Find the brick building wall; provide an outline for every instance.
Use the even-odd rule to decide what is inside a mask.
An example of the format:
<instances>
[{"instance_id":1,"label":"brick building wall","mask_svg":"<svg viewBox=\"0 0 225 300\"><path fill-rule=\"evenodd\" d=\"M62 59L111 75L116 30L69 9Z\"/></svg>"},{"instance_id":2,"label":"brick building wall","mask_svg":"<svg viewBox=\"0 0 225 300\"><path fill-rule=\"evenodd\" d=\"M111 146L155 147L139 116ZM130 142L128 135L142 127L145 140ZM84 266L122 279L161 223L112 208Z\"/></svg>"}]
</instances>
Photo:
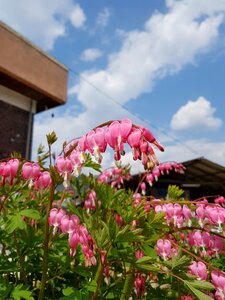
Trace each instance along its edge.
<instances>
[{"instance_id":1,"label":"brick building wall","mask_svg":"<svg viewBox=\"0 0 225 300\"><path fill-rule=\"evenodd\" d=\"M19 152L25 159L30 159L31 153L32 132L33 120L33 115L50 108L65 104L67 96L67 87L68 69L46 53L44 52L0 20L0 113L0 159L7 157L14 151Z\"/></svg>"},{"instance_id":2,"label":"brick building wall","mask_svg":"<svg viewBox=\"0 0 225 300\"><path fill-rule=\"evenodd\" d=\"M30 114L30 112L5 102L0 99L0 158L9 157L13 151L19 152L23 157L30 158L31 150L32 135L29 133L32 132L32 122L33 114ZM30 123L31 127L28 127Z\"/></svg>"}]
</instances>

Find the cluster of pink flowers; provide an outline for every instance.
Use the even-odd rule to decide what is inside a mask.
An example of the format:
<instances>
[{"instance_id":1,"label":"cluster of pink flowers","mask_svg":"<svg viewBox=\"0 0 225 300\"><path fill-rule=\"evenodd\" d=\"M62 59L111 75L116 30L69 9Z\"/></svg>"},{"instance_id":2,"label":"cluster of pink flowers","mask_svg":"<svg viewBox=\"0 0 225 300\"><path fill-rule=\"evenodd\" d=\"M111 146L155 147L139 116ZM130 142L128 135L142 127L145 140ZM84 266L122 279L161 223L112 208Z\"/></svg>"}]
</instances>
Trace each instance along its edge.
<instances>
[{"instance_id":1,"label":"cluster of pink flowers","mask_svg":"<svg viewBox=\"0 0 225 300\"><path fill-rule=\"evenodd\" d=\"M216 271L213 271L211 274L212 282L216 289L215 298L217 300L224 300L225 298L225 273L220 272Z\"/></svg>"},{"instance_id":2,"label":"cluster of pink flowers","mask_svg":"<svg viewBox=\"0 0 225 300\"><path fill-rule=\"evenodd\" d=\"M156 288L159 286L159 282L158 277L157 275L150 272L146 273L143 273L138 270L135 270L135 279L134 284L135 292L138 298L140 298L145 295L146 291L146 283L148 282L151 286L152 288ZM141 250L137 250L135 254L135 258L138 260L142 258L145 255L143 251Z\"/></svg>"},{"instance_id":3,"label":"cluster of pink flowers","mask_svg":"<svg viewBox=\"0 0 225 300\"><path fill-rule=\"evenodd\" d=\"M155 168L148 174L147 175L145 180L151 187L155 181L158 181L158 179L161 175L168 174L169 174L170 171L174 171L181 174L184 174L185 167L181 164L174 162L169 162L165 163L162 163L158 165L159 166Z\"/></svg>"},{"instance_id":4,"label":"cluster of pink flowers","mask_svg":"<svg viewBox=\"0 0 225 300\"><path fill-rule=\"evenodd\" d=\"M171 203L167 203L162 205L158 204L154 207L156 213L161 212L165 212L165 218L167 222L168 225L172 223L174 226L179 228L183 226L191 226L192 221L191 223L192 212L188 206L186 205L181 206L180 204L176 203L175 204Z\"/></svg>"},{"instance_id":5,"label":"cluster of pink flowers","mask_svg":"<svg viewBox=\"0 0 225 300\"><path fill-rule=\"evenodd\" d=\"M199 221L199 225L203 228L206 224L215 225L218 232L222 232L223 230L221 226L223 224L225 224L225 208L224 208L219 205L213 205L199 204L196 210L196 219L197 217Z\"/></svg>"},{"instance_id":6,"label":"cluster of pink flowers","mask_svg":"<svg viewBox=\"0 0 225 300\"><path fill-rule=\"evenodd\" d=\"M147 214L150 211L151 207L150 203L146 199L142 197L140 193L137 193L133 194L133 202L135 209L138 205L142 204L145 211Z\"/></svg>"},{"instance_id":7,"label":"cluster of pink flowers","mask_svg":"<svg viewBox=\"0 0 225 300\"><path fill-rule=\"evenodd\" d=\"M88 213L91 210L95 210L96 208L96 192L93 190L91 190L88 194L86 200L85 198L84 206ZM102 202L98 201L98 205L101 205L101 203Z\"/></svg>"},{"instance_id":8,"label":"cluster of pink flowers","mask_svg":"<svg viewBox=\"0 0 225 300\"><path fill-rule=\"evenodd\" d=\"M135 275L135 282L134 280L135 291L138 298L142 296L144 296L143 295L145 291L145 287L146 275L137 271ZM144 252L140 250L139 250L135 252L135 257L137 260L142 258L144 256Z\"/></svg>"},{"instance_id":9,"label":"cluster of pink flowers","mask_svg":"<svg viewBox=\"0 0 225 300\"><path fill-rule=\"evenodd\" d=\"M222 196L217 197L214 201L215 203L220 205L224 207L225 207L225 198Z\"/></svg>"},{"instance_id":10,"label":"cluster of pink flowers","mask_svg":"<svg viewBox=\"0 0 225 300\"><path fill-rule=\"evenodd\" d=\"M212 271L211 273L212 283L215 287L216 291L215 295L215 299L220 300L225 300L225 273L217 271ZM165 260L168 260L172 258L172 255L177 254L177 248L174 248L170 240L171 239L161 239L157 241L156 248L157 254ZM201 261L193 261L189 268L189 273L196 276L197 280L207 280L208 276L208 271L205 263ZM199 232L194 232L196 233L191 233L192 239L188 239L188 243L193 247L193 241L196 237L196 243L200 247L209 247L211 242L211 238L209 234L204 232L202 234ZM219 239L219 244L221 248L219 251L224 248L224 243L223 239ZM193 299L192 296L184 296L180 299ZM220 237L214 236L215 240Z\"/></svg>"},{"instance_id":11,"label":"cluster of pink flowers","mask_svg":"<svg viewBox=\"0 0 225 300\"><path fill-rule=\"evenodd\" d=\"M13 184L13 181L17 174L18 169L20 164L18 159L10 159L9 161L3 162L0 163L0 184L3 185L6 183L11 184L9 185Z\"/></svg>"},{"instance_id":12,"label":"cluster of pink flowers","mask_svg":"<svg viewBox=\"0 0 225 300\"><path fill-rule=\"evenodd\" d=\"M222 237L212 234L211 234L207 232L196 231L188 234L187 238L189 246L194 247L194 251L200 250L198 249L202 250L201 255L213 256L217 256L218 258L219 253L223 252L224 250L224 241Z\"/></svg>"},{"instance_id":13,"label":"cluster of pink flowers","mask_svg":"<svg viewBox=\"0 0 225 300\"><path fill-rule=\"evenodd\" d=\"M119 162L121 156L125 155L125 144L129 145L132 148L134 160L141 160L146 170L153 167L151 166L157 165L158 161L151 145L152 144L156 146L160 151L164 151L163 147L160 145L150 131L146 128L140 125L135 125L128 119L124 119L120 121L114 121L105 127L99 127L82 136L82 137L74 141L69 145L69 149L73 149L72 150L67 157L61 156L57 157L56 166L60 174L64 176L64 184L68 186L69 178L72 173L76 176L78 176L83 164L85 160L85 152L87 151L93 155L100 164L102 160L102 153L104 153L109 145L114 151L114 159Z\"/></svg>"},{"instance_id":14,"label":"cluster of pink flowers","mask_svg":"<svg viewBox=\"0 0 225 300\"><path fill-rule=\"evenodd\" d=\"M51 180L50 173L47 171L41 172L40 167L37 163L27 162L23 164L22 169L21 176L22 174L23 179L29 181L29 185L30 189L33 185L37 189L44 189L49 188L51 184Z\"/></svg>"},{"instance_id":15,"label":"cluster of pink flowers","mask_svg":"<svg viewBox=\"0 0 225 300\"><path fill-rule=\"evenodd\" d=\"M87 230L87 229L84 225L80 223L78 216L74 215L67 215L65 210L61 209L54 208L50 210L49 220L48 218L49 225L54 227L53 231L54 235L58 229L64 234L68 234L69 236L70 254L71 256L75 255L78 244L80 244L85 258L85 266L87 267L92 265L96 265L96 259L94 255L96 248L96 244L94 240L90 235Z\"/></svg>"},{"instance_id":16,"label":"cluster of pink flowers","mask_svg":"<svg viewBox=\"0 0 225 300\"><path fill-rule=\"evenodd\" d=\"M98 179L99 182L102 183L106 183L104 184L110 183L112 187L120 188L122 184L123 184L125 180L129 180L130 178L130 174L129 169L127 169L119 167L114 167L109 170L104 170L106 171L102 172Z\"/></svg>"},{"instance_id":17,"label":"cluster of pink flowers","mask_svg":"<svg viewBox=\"0 0 225 300\"><path fill-rule=\"evenodd\" d=\"M23 179L29 182L29 185L30 189L33 185L36 189L44 189L49 188L51 184L51 180L50 173L46 171L41 172L40 166L36 163L31 162L27 162L22 165L22 168L21 175ZM0 163L0 177L1 179L0 184L4 185L5 184L7 183L11 185L13 184L15 179L18 174L18 170L20 165L20 161L17 159L11 159L7 161Z\"/></svg>"},{"instance_id":18,"label":"cluster of pink flowers","mask_svg":"<svg viewBox=\"0 0 225 300\"><path fill-rule=\"evenodd\" d=\"M205 198L204 204L202 201L196 204L196 209L192 211L186 204L182 206L176 202L175 204L171 203L163 204L164 205L158 204L154 206L155 212L165 212L165 218L168 224L172 224L170 223L173 222L174 226L178 227L185 226L191 226L194 219L197 220L198 225L203 228L207 225L209 225L218 232L224 232L222 227L225 223L225 209L218 204L210 205Z\"/></svg>"}]
</instances>

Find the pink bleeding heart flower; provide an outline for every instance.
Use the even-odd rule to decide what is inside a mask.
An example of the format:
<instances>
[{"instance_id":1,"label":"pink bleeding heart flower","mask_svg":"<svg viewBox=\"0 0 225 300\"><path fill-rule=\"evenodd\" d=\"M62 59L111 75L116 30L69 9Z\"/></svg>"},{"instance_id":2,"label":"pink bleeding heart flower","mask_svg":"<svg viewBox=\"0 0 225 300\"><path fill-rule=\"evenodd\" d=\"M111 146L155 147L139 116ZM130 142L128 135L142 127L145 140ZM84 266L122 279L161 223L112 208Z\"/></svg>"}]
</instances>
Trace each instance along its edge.
<instances>
[{"instance_id":1,"label":"pink bleeding heart flower","mask_svg":"<svg viewBox=\"0 0 225 300\"><path fill-rule=\"evenodd\" d=\"M163 258L165 260L172 257L172 249L171 242L167 239L163 240L161 239L157 241L157 254Z\"/></svg>"},{"instance_id":2,"label":"pink bleeding heart flower","mask_svg":"<svg viewBox=\"0 0 225 300\"><path fill-rule=\"evenodd\" d=\"M197 279L202 280L206 280L207 278L207 271L206 266L203 262L199 261L201 262L196 262L194 261L189 267L190 273L193 275L197 276Z\"/></svg>"},{"instance_id":3,"label":"pink bleeding heart flower","mask_svg":"<svg viewBox=\"0 0 225 300\"><path fill-rule=\"evenodd\" d=\"M212 280L212 284L215 286L216 290L216 295L215 293L216 299L221 300L225 299L225 273L220 272L216 271L212 271L211 276Z\"/></svg>"},{"instance_id":4,"label":"pink bleeding heart flower","mask_svg":"<svg viewBox=\"0 0 225 300\"><path fill-rule=\"evenodd\" d=\"M159 169L157 169L159 168L155 169L152 171L152 175L153 175L156 181L158 181L158 179L161 174Z\"/></svg>"},{"instance_id":5,"label":"pink bleeding heart flower","mask_svg":"<svg viewBox=\"0 0 225 300\"><path fill-rule=\"evenodd\" d=\"M61 226L61 222L62 218L66 215L66 212L62 209L53 208L52 210L51 208L50 214L48 219L49 225L54 227L53 232L54 235L55 233L57 229L57 228Z\"/></svg>"},{"instance_id":6,"label":"pink bleeding heart flower","mask_svg":"<svg viewBox=\"0 0 225 300\"><path fill-rule=\"evenodd\" d=\"M129 119L125 119L121 121L115 121L110 124L107 129L105 134L105 138L108 144L114 149L115 153L115 159L118 160L120 159L120 155L125 153L124 152L124 145L127 141L128 136L131 131L132 127L132 123Z\"/></svg>"},{"instance_id":7,"label":"pink bleeding heart flower","mask_svg":"<svg viewBox=\"0 0 225 300\"><path fill-rule=\"evenodd\" d=\"M134 284L135 288L135 292L136 292L138 298L139 298L144 294L145 290L145 284L146 276L144 274L140 274L138 273L135 278Z\"/></svg>"},{"instance_id":8,"label":"pink bleeding heart flower","mask_svg":"<svg viewBox=\"0 0 225 300\"><path fill-rule=\"evenodd\" d=\"M152 186L155 179L153 175L150 173L148 174L147 174L146 178L146 182L149 183L150 186Z\"/></svg>"},{"instance_id":9,"label":"pink bleeding heart flower","mask_svg":"<svg viewBox=\"0 0 225 300\"><path fill-rule=\"evenodd\" d=\"M64 180L63 184L66 189L69 185L69 177L72 172L73 168L71 161L69 158L61 156L58 156L56 162L56 167L60 175L63 175L64 179Z\"/></svg>"},{"instance_id":10,"label":"pink bleeding heart flower","mask_svg":"<svg viewBox=\"0 0 225 300\"><path fill-rule=\"evenodd\" d=\"M46 189L50 187L51 185L52 180L51 179L50 173L47 171L43 171L45 172L40 173L39 177L35 181L35 189Z\"/></svg>"},{"instance_id":11,"label":"pink bleeding heart flower","mask_svg":"<svg viewBox=\"0 0 225 300\"><path fill-rule=\"evenodd\" d=\"M21 172L22 177L26 180L29 180L29 187L30 189L33 185L33 182L38 179L38 178L40 174L40 167L37 163L27 162L22 166L22 174Z\"/></svg>"},{"instance_id":12,"label":"pink bleeding heart flower","mask_svg":"<svg viewBox=\"0 0 225 300\"><path fill-rule=\"evenodd\" d=\"M128 144L129 144L132 149L133 155L133 159L136 160L141 158L140 155L140 148L141 134L142 134L140 129L134 128L133 128L127 139Z\"/></svg>"},{"instance_id":13,"label":"pink bleeding heart flower","mask_svg":"<svg viewBox=\"0 0 225 300\"><path fill-rule=\"evenodd\" d=\"M102 128L98 128L95 130L93 130L88 133L86 137L86 142L87 148L91 154L95 156L96 160L100 163L101 163L102 157L101 153L104 153L106 149L107 145L107 143L105 139L105 130Z\"/></svg>"},{"instance_id":14,"label":"pink bleeding heart flower","mask_svg":"<svg viewBox=\"0 0 225 300\"><path fill-rule=\"evenodd\" d=\"M155 145L160 151L164 151L164 149L155 138L151 132L146 128L141 125L138 125L138 126L142 131L144 136L147 141Z\"/></svg>"},{"instance_id":15,"label":"pink bleeding heart flower","mask_svg":"<svg viewBox=\"0 0 225 300\"><path fill-rule=\"evenodd\" d=\"M142 182L140 186L142 195L145 195L146 193L146 186L145 182Z\"/></svg>"},{"instance_id":16,"label":"pink bleeding heart flower","mask_svg":"<svg viewBox=\"0 0 225 300\"><path fill-rule=\"evenodd\" d=\"M77 227L80 222L79 217L75 215L71 215L70 218L68 215L64 215L61 220L60 228L64 234L65 233L71 234Z\"/></svg>"},{"instance_id":17,"label":"pink bleeding heart flower","mask_svg":"<svg viewBox=\"0 0 225 300\"><path fill-rule=\"evenodd\" d=\"M34 180L38 178L40 174L40 167L37 163L27 162L24 165L23 163L22 170L22 176L25 180L32 179Z\"/></svg>"}]
</instances>

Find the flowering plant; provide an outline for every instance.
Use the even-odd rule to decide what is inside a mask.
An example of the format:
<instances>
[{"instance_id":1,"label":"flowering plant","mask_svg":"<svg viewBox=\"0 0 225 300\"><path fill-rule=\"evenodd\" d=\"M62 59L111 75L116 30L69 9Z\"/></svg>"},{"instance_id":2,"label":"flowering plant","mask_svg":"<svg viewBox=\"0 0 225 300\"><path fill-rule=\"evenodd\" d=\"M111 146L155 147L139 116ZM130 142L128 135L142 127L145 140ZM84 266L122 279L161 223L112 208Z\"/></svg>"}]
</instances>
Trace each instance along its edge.
<instances>
[{"instance_id":1,"label":"flowering plant","mask_svg":"<svg viewBox=\"0 0 225 300\"><path fill-rule=\"evenodd\" d=\"M154 184L158 177L171 171L184 172L184 168L181 164L173 163L159 164L152 145L163 151L163 147L159 144L149 130L140 125L133 125L129 119L104 123L80 138L75 140L68 145L64 144L62 152L53 164L51 149L52 145L57 139L54 132L47 136L49 149L46 153L39 151L38 162L30 162L18 157L13 157L0 162L0 252L0 291L1 299L112 299L202 299L225 299L224 247L225 199L221 196L210 202L205 198L194 201L185 200L182 196L183 192L174 186L169 186L167 199L156 199L146 195L146 186ZM119 164L110 170L101 172L102 153L109 147L113 148L115 161L119 161L121 156L125 154L126 144L132 148L134 160L141 160L146 171L135 192L124 188L124 181L129 179L129 166L123 167ZM82 174L84 166L99 172L98 176ZM46 158L49 158L49 167L46 166Z\"/></svg>"}]
</instances>

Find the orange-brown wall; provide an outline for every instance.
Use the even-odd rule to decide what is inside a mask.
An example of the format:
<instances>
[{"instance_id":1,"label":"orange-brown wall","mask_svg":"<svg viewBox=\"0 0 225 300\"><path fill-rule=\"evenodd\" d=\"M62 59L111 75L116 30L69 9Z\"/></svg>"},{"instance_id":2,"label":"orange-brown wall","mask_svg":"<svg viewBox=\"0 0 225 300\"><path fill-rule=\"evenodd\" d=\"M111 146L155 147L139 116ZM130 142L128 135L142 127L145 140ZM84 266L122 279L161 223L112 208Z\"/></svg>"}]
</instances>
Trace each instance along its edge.
<instances>
[{"instance_id":1,"label":"orange-brown wall","mask_svg":"<svg viewBox=\"0 0 225 300\"><path fill-rule=\"evenodd\" d=\"M53 102L53 106L65 103L67 96L67 84L68 70L63 66L26 40L18 34L6 26L4 23L0 22L0 73L8 75L13 79L40 93L44 96L50 98Z\"/></svg>"}]
</instances>

